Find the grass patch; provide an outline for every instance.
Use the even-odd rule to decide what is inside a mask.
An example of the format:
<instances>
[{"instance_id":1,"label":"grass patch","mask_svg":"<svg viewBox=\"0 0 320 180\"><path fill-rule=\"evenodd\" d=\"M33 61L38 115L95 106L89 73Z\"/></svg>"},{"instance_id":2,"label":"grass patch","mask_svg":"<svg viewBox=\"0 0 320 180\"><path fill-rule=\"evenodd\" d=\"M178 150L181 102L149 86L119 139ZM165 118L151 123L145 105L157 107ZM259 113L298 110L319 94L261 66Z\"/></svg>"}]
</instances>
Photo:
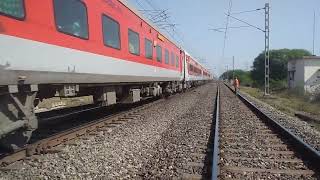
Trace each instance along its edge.
<instances>
[{"instance_id":1,"label":"grass patch","mask_svg":"<svg viewBox=\"0 0 320 180\"><path fill-rule=\"evenodd\" d=\"M260 89L248 87L241 87L241 91L243 91L252 96L268 104L284 113L289 115L291 116L295 116L295 112L300 111L301 111L315 115L320 117L320 104L319 102L315 102L313 103L308 101L306 97L300 96L293 93L287 90L279 91L275 93L274 93L270 96L266 97L262 94L265 93ZM320 131L320 123L311 122L307 122L309 123L311 127L313 127L319 131Z\"/></svg>"},{"instance_id":2,"label":"grass patch","mask_svg":"<svg viewBox=\"0 0 320 180\"><path fill-rule=\"evenodd\" d=\"M246 87L241 87L241 90L258 99L269 104L270 105L283 112L292 116L294 116L294 112L301 111L315 115L320 116L320 103L318 102L309 102L306 98L302 96L298 96L293 93L289 92L288 90L284 90L273 93L270 97L265 97L262 90L256 88Z\"/></svg>"}]
</instances>

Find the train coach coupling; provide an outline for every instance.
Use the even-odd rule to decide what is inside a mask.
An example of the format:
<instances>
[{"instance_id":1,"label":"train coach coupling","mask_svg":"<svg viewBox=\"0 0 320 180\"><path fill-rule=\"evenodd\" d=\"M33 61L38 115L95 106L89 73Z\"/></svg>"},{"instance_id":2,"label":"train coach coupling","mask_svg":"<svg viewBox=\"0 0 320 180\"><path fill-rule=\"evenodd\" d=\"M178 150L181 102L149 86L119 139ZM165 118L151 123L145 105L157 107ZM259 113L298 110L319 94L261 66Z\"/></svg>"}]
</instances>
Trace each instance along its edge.
<instances>
[{"instance_id":1,"label":"train coach coupling","mask_svg":"<svg viewBox=\"0 0 320 180\"><path fill-rule=\"evenodd\" d=\"M38 120L35 114L34 109L34 104L38 90L37 85L25 85L21 86L15 85L9 85L6 92L2 92L0 96L0 147L10 150L15 150L25 146L29 140L32 134L32 132L38 128Z\"/></svg>"}]
</instances>

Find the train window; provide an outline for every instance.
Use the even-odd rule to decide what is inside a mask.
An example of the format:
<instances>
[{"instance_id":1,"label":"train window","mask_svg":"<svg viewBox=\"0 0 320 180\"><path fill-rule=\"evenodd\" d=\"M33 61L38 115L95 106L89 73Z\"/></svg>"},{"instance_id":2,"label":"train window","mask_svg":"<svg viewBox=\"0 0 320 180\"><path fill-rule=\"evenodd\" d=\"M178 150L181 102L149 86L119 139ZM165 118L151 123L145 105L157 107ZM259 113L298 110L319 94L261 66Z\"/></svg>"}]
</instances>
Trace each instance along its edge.
<instances>
[{"instance_id":1,"label":"train window","mask_svg":"<svg viewBox=\"0 0 320 180\"><path fill-rule=\"evenodd\" d=\"M57 29L61 32L70 35L85 39L89 39L88 26L87 9L84 3L80 0L54 0L54 7L55 21Z\"/></svg>"},{"instance_id":2,"label":"train window","mask_svg":"<svg viewBox=\"0 0 320 180\"><path fill-rule=\"evenodd\" d=\"M157 45L156 48L157 61L160 62L162 62L162 50L161 46Z\"/></svg>"},{"instance_id":3,"label":"train window","mask_svg":"<svg viewBox=\"0 0 320 180\"><path fill-rule=\"evenodd\" d=\"M146 38L145 39L145 54L146 58L151 59L153 58L153 48L152 41Z\"/></svg>"},{"instance_id":4,"label":"train window","mask_svg":"<svg viewBox=\"0 0 320 180\"><path fill-rule=\"evenodd\" d=\"M193 67L194 66L190 64L190 71L193 72L194 71Z\"/></svg>"},{"instance_id":5,"label":"train window","mask_svg":"<svg viewBox=\"0 0 320 180\"><path fill-rule=\"evenodd\" d=\"M174 66L175 60L174 54L175 53L171 52L171 65Z\"/></svg>"},{"instance_id":6,"label":"train window","mask_svg":"<svg viewBox=\"0 0 320 180\"><path fill-rule=\"evenodd\" d=\"M165 51L165 64L169 64L169 52L166 48Z\"/></svg>"},{"instance_id":7,"label":"train window","mask_svg":"<svg viewBox=\"0 0 320 180\"><path fill-rule=\"evenodd\" d=\"M0 14L2 14L16 19L23 20L25 17L25 11L24 4L24 0L1 0L0 3Z\"/></svg>"},{"instance_id":8,"label":"train window","mask_svg":"<svg viewBox=\"0 0 320 180\"><path fill-rule=\"evenodd\" d=\"M111 18L105 15L103 15L102 18L103 32L103 36L104 44L109 47L117 49L120 49L121 44L120 41L120 26L118 22Z\"/></svg>"},{"instance_id":9,"label":"train window","mask_svg":"<svg viewBox=\"0 0 320 180\"><path fill-rule=\"evenodd\" d=\"M133 31L130 29L128 30L129 44L129 52L136 55L140 55L140 42L139 35L138 33Z\"/></svg>"},{"instance_id":10,"label":"train window","mask_svg":"<svg viewBox=\"0 0 320 180\"><path fill-rule=\"evenodd\" d=\"M180 57L176 56L176 66L178 69L179 65L179 58Z\"/></svg>"}]
</instances>

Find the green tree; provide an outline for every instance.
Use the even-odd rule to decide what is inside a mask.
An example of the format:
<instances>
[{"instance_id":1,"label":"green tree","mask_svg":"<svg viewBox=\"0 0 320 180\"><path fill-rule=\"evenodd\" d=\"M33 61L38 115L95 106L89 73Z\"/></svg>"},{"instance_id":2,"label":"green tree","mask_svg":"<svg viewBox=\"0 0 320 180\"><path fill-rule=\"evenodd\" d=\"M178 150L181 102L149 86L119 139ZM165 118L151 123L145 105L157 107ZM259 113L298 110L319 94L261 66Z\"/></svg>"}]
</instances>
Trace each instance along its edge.
<instances>
[{"instance_id":1,"label":"green tree","mask_svg":"<svg viewBox=\"0 0 320 180\"><path fill-rule=\"evenodd\" d=\"M285 83L279 83L279 82L288 80L287 79L287 64L288 60L301 58L304 56L311 56L311 54L309 51L302 49L281 49L277 50L271 50L270 53L270 82L274 84L287 84ZM253 68L251 74L251 76L255 83L259 86L265 85L264 84L265 60L265 57L264 52L261 52L255 59L253 63Z\"/></svg>"}]
</instances>

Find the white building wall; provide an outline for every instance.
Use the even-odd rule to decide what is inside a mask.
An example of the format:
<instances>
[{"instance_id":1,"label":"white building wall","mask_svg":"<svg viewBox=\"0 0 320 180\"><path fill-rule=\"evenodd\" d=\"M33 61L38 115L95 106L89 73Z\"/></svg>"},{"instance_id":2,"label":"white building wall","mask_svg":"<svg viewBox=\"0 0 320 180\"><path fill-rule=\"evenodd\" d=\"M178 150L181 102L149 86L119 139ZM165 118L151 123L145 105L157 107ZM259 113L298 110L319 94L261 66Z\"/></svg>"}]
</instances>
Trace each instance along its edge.
<instances>
[{"instance_id":1,"label":"white building wall","mask_svg":"<svg viewBox=\"0 0 320 180\"><path fill-rule=\"evenodd\" d=\"M291 60L289 60L288 65L288 76L289 74L288 80L289 88L302 88L305 92L313 94L318 93L320 93L320 57L314 56L306 56L301 59Z\"/></svg>"},{"instance_id":2,"label":"white building wall","mask_svg":"<svg viewBox=\"0 0 320 180\"><path fill-rule=\"evenodd\" d=\"M313 59L309 59L304 61L304 82L305 86L304 87L306 92L312 93L316 93L320 91L320 59L315 60Z\"/></svg>"},{"instance_id":3,"label":"white building wall","mask_svg":"<svg viewBox=\"0 0 320 180\"><path fill-rule=\"evenodd\" d=\"M304 85L305 80L304 75L305 71L304 66L304 61L298 60L296 64L296 68L295 79L294 84L295 82L295 87L303 87Z\"/></svg>"},{"instance_id":4,"label":"white building wall","mask_svg":"<svg viewBox=\"0 0 320 180\"><path fill-rule=\"evenodd\" d=\"M298 86L304 87L304 81L305 83L304 74L304 61L299 59L300 60L290 60L288 63L288 71L294 72L294 76L292 80L289 79L289 87L291 88L300 87Z\"/></svg>"}]
</instances>

